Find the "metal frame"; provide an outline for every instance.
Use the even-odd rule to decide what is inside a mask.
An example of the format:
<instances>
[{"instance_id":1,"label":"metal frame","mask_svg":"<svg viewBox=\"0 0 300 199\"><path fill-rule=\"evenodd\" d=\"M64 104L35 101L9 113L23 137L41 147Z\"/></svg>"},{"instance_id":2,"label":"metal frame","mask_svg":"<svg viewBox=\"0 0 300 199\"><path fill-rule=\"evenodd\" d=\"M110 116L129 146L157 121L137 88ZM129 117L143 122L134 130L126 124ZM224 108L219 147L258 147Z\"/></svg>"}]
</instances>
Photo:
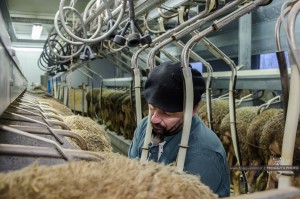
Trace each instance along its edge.
<instances>
[{"instance_id":1,"label":"metal frame","mask_svg":"<svg viewBox=\"0 0 300 199\"><path fill-rule=\"evenodd\" d=\"M10 38L6 30L5 23L0 10L0 29L2 30L0 33L0 88L1 92L0 99L0 114L2 114L4 110L8 107L11 102L13 101L21 94L26 90L27 86L27 80L20 69L18 63L14 60L15 52L11 47Z\"/></svg>"}]
</instances>

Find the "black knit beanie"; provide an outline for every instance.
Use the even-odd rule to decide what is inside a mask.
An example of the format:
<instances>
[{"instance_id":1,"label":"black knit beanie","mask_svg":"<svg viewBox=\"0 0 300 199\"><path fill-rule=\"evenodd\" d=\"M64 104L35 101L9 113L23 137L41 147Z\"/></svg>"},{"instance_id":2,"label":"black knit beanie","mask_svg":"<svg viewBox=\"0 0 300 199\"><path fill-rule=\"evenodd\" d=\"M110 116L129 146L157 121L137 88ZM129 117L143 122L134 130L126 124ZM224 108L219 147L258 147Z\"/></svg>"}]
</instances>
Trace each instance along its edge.
<instances>
[{"instance_id":1,"label":"black knit beanie","mask_svg":"<svg viewBox=\"0 0 300 199\"><path fill-rule=\"evenodd\" d=\"M174 62L165 62L160 65L154 68L149 74L149 76L145 83L144 90L143 94L147 102L160 109L167 112L179 112L183 111L184 85L184 79L180 62L172 63ZM200 72L195 69L191 69L194 91L194 106L201 100L201 96L205 91L205 82Z\"/></svg>"}]
</instances>

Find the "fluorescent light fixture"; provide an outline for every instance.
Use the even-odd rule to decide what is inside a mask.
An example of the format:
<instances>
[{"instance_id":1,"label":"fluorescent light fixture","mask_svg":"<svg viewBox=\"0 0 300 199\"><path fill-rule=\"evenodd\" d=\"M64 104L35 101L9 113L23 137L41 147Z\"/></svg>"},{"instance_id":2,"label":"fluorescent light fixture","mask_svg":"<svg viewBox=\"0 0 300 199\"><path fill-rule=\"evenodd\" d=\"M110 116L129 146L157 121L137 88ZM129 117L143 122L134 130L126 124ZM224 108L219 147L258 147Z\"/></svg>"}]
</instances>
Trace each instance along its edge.
<instances>
[{"instance_id":1,"label":"fluorescent light fixture","mask_svg":"<svg viewBox=\"0 0 300 199\"><path fill-rule=\"evenodd\" d=\"M43 28L42 24L33 24L32 31L32 39L36 40L39 39Z\"/></svg>"}]
</instances>

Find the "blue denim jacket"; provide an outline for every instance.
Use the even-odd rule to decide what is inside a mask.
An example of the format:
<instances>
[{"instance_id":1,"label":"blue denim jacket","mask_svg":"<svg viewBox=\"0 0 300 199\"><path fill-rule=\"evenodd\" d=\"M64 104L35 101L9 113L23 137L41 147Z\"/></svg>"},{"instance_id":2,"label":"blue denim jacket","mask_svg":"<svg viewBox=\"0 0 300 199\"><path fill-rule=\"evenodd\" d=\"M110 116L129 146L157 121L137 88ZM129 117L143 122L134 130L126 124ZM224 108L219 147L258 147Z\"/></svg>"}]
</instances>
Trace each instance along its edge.
<instances>
[{"instance_id":1,"label":"blue denim jacket","mask_svg":"<svg viewBox=\"0 0 300 199\"><path fill-rule=\"evenodd\" d=\"M209 129L196 114L192 119L191 129L186 156L184 167L184 171L191 174L199 176L201 182L210 187L212 191L219 195L219 197L226 197L230 195L230 184L229 171L225 151L221 142L214 132ZM181 139L182 131L180 132L174 135L164 137L163 153L161 155L159 159L157 158L159 145L150 145L149 150L149 154L156 157L147 157L156 162L162 163L167 165L176 161L177 156ZM140 123L136 130L128 152L128 158L141 158L142 148L146 131L147 121L147 116Z\"/></svg>"}]
</instances>

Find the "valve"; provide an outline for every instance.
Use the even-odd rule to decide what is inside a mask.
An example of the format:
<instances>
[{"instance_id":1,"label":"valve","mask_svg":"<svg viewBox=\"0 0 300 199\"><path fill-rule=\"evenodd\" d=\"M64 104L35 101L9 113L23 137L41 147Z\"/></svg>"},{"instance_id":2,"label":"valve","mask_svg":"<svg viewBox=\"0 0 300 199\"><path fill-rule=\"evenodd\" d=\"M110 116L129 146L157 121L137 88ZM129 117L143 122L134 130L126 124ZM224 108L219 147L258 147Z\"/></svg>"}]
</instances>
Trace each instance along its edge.
<instances>
[{"instance_id":1,"label":"valve","mask_svg":"<svg viewBox=\"0 0 300 199\"><path fill-rule=\"evenodd\" d=\"M153 41L152 40L149 34L145 35L144 34L139 25L135 20L134 17L134 9L133 0L128 0L129 2L129 15L130 15L129 19L123 29L121 33L116 35L115 36L113 40L116 43L121 46L123 46L126 44L126 40L124 36L129 27L130 27L130 31L127 40L127 44L129 47L133 47L137 46L141 43L142 45L149 44ZM135 28L138 32L138 33L135 32Z\"/></svg>"},{"instance_id":2,"label":"valve","mask_svg":"<svg viewBox=\"0 0 300 199\"><path fill-rule=\"evenodd\" d=\"M129 47L133 47L137 46L140 42L141 38L140 40L140 35L138 33L134 33L129 35L127 40L127 44Z\"/></svg>"},{"instance_id":3,"label":"valve","mask_svg":"<svg viewBox=\"0 0 300 199\"><path fill-rule=\"evenodd\" d=\"M87 47L86 45L82 53L80 54L79 59L83 60L87 60L89 59L91 60L96 58L96 53L93 53L92 48L91 50L90 46L87 45Z\"/></svg>"},{"instance_id":4,"label":"valve","mask_svg":"<svg viewBox=\"0 0 300 199\"><path fill-rule=\"evenodd\" d=\"M111 19L110 19L107 24L106 31L107 32L114 26L115 22L115 20ZM109 36L110 39L114 39L114 37L118 34L117 30L114 30Z\"/></svg>"}]
</instances>

